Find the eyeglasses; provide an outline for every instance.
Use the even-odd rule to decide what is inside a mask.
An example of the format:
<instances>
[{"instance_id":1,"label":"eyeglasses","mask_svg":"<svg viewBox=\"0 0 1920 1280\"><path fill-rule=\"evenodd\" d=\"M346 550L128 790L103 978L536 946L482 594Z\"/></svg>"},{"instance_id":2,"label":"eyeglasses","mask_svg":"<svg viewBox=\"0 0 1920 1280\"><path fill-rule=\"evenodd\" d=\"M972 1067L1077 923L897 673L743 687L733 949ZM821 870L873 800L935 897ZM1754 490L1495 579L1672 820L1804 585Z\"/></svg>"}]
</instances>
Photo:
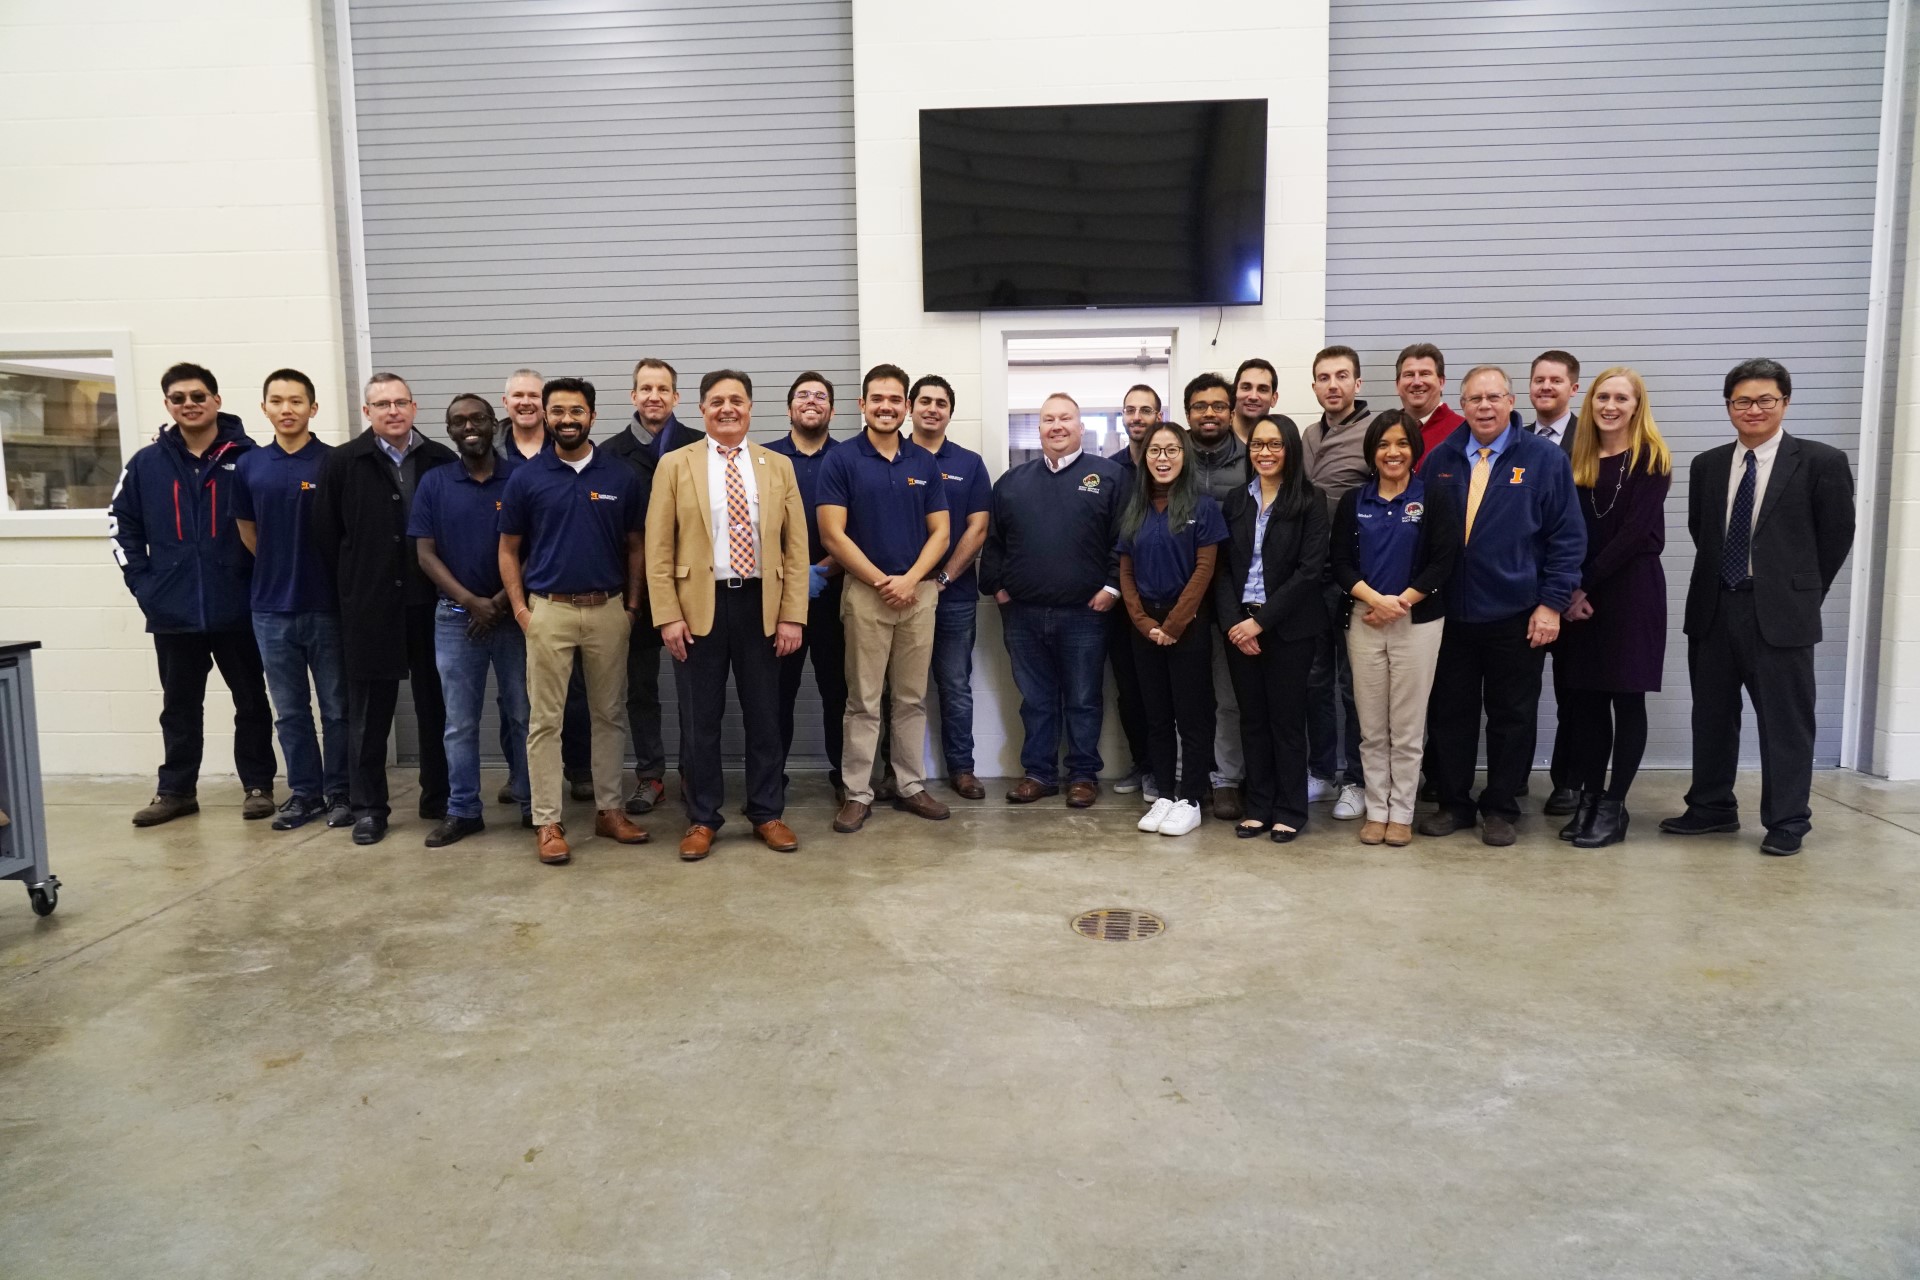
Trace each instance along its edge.
<instances>
[{"instance_id":1,"label":"eyeglasses","mask_svg":"<svg viewBox=\"0 0 1920 1280\"><path fill-rule=\"evenodd\" d=\"M1179 446L1153 446L1144 450L1145 456L1149 458L1171 459L1182 455L1183 449Z\"/></svg>"},{"instance_id":2,"label":"eyeglasses","mask_svg":"<svg viewBox=\"0 0 1920 1280\"><path fill-rule=\"evenodd\" d=\"M1468 396L1463 398L1463 404L1471 406L1485 404L1497 404L1503 401L1513 399L1510 392Z\"/></svg>"},{"instance_id":3,"label":"eyeglasses","mask_svg":"<svg viewBox=\"0 0 1920 1280\"><path fill-rule=\"evenodd\" d=\"M1759 397L1743 397L1727 400L1728 405L1737 412L1745 412L1755 408L1765 411L1770 411L1785 403L1787 398L1775 395L1767 395Z\"/></svg>"},{"instance_id":4,"label":"eyeglasses","mask_svg":"<svg viewBox=\"0 0 1920 1280\"><path fill-rule=\"evenodd\" d=\"M831 396L824 391L799 391L794 393L793 400L797 402L813 402L825 404L831 404Z\"/></svg>"},{"instance_id":5,"label":"eyeglasses","mask_svg":"<svg viewBox=\"0 0 1920 1280\"><path fill-rule=\"evenodd\" d=\"M462 427L474 425L496 425L497 421L493 414L489 411L479 411L471 413L448 415L448 423L450 427Z\"/></svg>"},{"instance_id":6,"label":"eyeglasses","mask_svg":"<svg viewBox=\"0 0 1920 1280\"><path fill-rule=\"evenodd\" d=\"M1189 411L1194 413L1211 411L1224 413L1230 411L1232 402L1225 400L1193 401L1189 406Z\"/></svg>"},{"instance_id":7,"label":"eyeglasses","mask_svg":"<svg viewBox=\"0 0 1920 1280\"><path fill-rule=\"evenodd\" d=\"M168 403L175 406L182 406L190 401L195 404L205 404L210 398L210 393L205 391L194 391L192 392L177 392L169 393L166 397Z\"/></svg>"},{"instance_id":8,"label":"eyeglasses","mask_svg":"<svg viewBox=\"0 0 1920 1280\"><path fill-rule=\"evenodd\" d=\"M376 412L382 413L412 405L414 402L409 398L372 401L366 406Z\"/></svg>"},{"instance_id":9,"label":"eyeglasses","mask_svg":"<svg viewBox=\"0 0 1920 1280\"><path fill-rule=\"evenodd\" d=\"M1249 454L1283 454L1285 450L1284 441L1269 441L1261 440L1249 442L1247 446Z\"/></svg>"},{"instance_id":10,"label":"eyeglasses","mask_svg":"<svg viewBox=\"0 0 1920 1280\"><path fill-rule=\"evenodd\" d=\"M546 416L549 420L570 421L586 421L591 415L591 410L584 406L549 406L546 411Z\"/></svg>"}]
</instances>

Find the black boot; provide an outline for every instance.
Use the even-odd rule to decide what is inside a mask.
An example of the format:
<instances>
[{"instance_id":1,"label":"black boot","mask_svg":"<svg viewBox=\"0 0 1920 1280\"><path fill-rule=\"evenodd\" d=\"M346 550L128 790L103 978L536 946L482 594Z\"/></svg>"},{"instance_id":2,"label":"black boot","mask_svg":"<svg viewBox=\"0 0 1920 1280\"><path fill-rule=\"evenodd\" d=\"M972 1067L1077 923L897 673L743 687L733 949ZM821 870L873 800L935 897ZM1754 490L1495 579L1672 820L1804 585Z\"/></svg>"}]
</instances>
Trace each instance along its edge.
<instances>
[{"instance_id":1,"label":"black boot","mask_svg":"<svg viewBox=\"0 0 1920 1280\"><path fill-rule=\"evenodd\" d=\"M1601 797L1587 828L1574 838L1573 843L1576 848L1590 849L1603 847L1624 841L1629 823L1629 815L1622 801Z\"/></svg>"},{"instance_id":2,"label":"black boot","mask_svg":"<svg viewBox=\"0 0 1920 1280\"><path fill-rule=\"evenodd\" d=\"M1558 834L1560 839L1566 841L1575 841L1593 826L1597 807L1601 802L1601 793L1594 791L1581 791L1576 806L1572 811L1574 817L1561 828Z\"/></svg>"}]
</instances>

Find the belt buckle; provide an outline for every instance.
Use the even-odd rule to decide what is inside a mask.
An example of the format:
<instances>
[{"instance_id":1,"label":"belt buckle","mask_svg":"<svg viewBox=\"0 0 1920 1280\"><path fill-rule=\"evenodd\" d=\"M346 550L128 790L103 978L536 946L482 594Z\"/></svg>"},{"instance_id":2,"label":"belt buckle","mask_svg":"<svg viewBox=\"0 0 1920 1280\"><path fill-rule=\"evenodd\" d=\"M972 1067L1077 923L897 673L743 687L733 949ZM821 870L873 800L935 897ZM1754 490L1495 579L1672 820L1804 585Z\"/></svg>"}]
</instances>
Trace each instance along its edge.
<instances>
[{"instance_id":1,"label":"belt buckle","mask_svg":"<svg viewBox=\"0 0 1920 1280\"><path fill-rule=\"evenodd\" d=\"M726 589L735 590L741 589L745 583L745 579L738 577L729 577L723 580L723 585Z\"/></svg>"}]
</instances>

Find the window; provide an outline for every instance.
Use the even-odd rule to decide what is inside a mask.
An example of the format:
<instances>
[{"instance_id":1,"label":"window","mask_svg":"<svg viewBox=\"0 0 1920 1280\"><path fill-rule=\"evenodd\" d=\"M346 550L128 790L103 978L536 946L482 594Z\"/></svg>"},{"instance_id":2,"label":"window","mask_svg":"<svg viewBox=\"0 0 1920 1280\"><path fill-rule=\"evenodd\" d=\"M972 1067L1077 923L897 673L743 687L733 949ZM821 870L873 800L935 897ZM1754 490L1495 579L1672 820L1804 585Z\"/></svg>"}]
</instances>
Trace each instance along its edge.
<instances>
[{"instance_id":1,"label":"window","mask_svg":"<svg viewBox=\"0 0 1920 1280\"><path fill-rule=\"evenodd\" d=\"M123 335L0 335L0 479L4 482L5 505L0 517L0 532L16 534L99 533L96 514L107 507L130 446L124 429L127 345Z\"/></svg>"}]
</instances>

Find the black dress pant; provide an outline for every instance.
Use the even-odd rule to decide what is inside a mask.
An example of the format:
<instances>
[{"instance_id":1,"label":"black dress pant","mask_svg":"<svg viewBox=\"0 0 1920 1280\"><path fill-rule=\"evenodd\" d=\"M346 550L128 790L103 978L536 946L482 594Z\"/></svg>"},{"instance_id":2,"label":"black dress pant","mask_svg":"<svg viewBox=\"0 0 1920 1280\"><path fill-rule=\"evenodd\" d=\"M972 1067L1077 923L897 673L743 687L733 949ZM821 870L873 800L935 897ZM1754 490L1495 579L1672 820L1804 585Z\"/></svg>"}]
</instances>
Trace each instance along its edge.
<instances>
[{"instance_id":1,"label":"black dress pant","mask_svg":"<svg viewBox=\"0 0 1920 1280\"><path fill-rule=\"evenodd\" d=\"M749 579L733 590L716 583L713 630L692 640L686 661L674 663L679 705L681 777L689 822L717 830L723 825L724 783L721 752L721 733L728 676L731 671L741 709L745 739L746 817L754 826L783 816L785 794L784 761L777 714L780 674L773 638L764 634L761 580Z\"/></svg>"},{"instance_id":2,"label":"black dress pant","mask_svg":"<svg viewBox=\"0 0 1920 1280\"><path fill-rule=\"evenodd\" d=\"M263 663L251 628L230 631L157 634L153 636L163 696L160 724L165 755L158 774L157 792L170 796L195 797L204 748L204 700L208 673L217 666L235 704L234 739L235 768L244 788L272 792L277 769L272 743L272 711L267 697Z\"/></svg>"},{"instance_id":3,"label":"black dress pant","mask_svg":"<svg viewBox=\"0 0 1920 1280\"><path fill-rule=\"evenodd\" d=\"M823 732L831 785L842 785L841 763L844 737L844 720L848 693L845 669L845 647L843 623L840 616L843 576L832 576L821 594L809 601L808 620L802 645L779 662L779 721L782 761L790 755L795 728L795 705L807 661L811 655L815 684L822 704Z\"/></svg>"},{"instance_id":4,"label":"black dress pant","mask_svg":"<svg viewBox=\"0 0 1920 1280\"><path fill-rule=\"evenodd\" d=\"M659 631L644 621L637 620L630 636L627 662L628 690L626 709L635 762L635 777L644 780L664 779L665 765L662 713L659 690L663 647Z\"/></svg>"},{"instance_id":5,"label":"black dress pant","mask_svg":"<svg viewBox=\"0 0 1920 1280\"><path fill-rule=\"evenodd\" d=\"M1564 688L1562 660L1556 656L1553 660L1553 681L1556 699L1556 724L1554 741L1550 759L1549 774L1552 790L1582 790L1581 770L1585 767L1586 757L1576 742L1580 733L1578 718L1569 714L1569 702L1579 703L1578 692Z\"/></svg>"},{"instance_id":6,"label":"black dress pant","mask_svg":"<svg viewBox=\"0 0 1920 1280\"><path fill-rule=\"evenodd\" d=\"M1148 714L1135 659L1135 638L1138 632L1126 610L1117 606L1109 612L1108 656L1115 680L1119 719L1128 748L1131 769L1151 768L1151 743ZM1213 703L1210 687L1207 702L1210 716ZM1189 630L1206 630L1198 620ZM1211 740L1207 750L1211 753Z\"/></svg>"},{"instance_id":7,"label":"black dress pant","mask_svg":"<svg viewBox=\"0 0 1920 1280\"><path fill-rule=\"evenodd\" d=\"M1308 819L1307 781L1308 749L1306 730L1307 687L1317 637L1286 641L1266 633L1259 637L1261 653L1250 658L1229 641L1226 645L1227 664L1238 704L1245 769L1243 800L1246 819L1304 830Z\"/></svg>"},{"instance_id":8,"label":"black dress pant","mask_svg":"<svg viewBox=\"0 0 1920 1280\"><path fill-rule=\"evenodd\" d=\"M1527 783L1537 736L1537 713L1543 673L1544 650L1530 646L1526 635L1531 610L1509 618L1479 623L1447 619L1428 714L1427 772L1441 806L1466 824L1477 815L1472 792L1482 712L1486 721L1487 777L1476 810L1512 819L1519 817L1517 798Z\"/></svg>"},{"instance_id":9,"label":"black dress pant","mask_svg":"<svg viewBox=\"0 0 1920 1280\"><path fill-rule=\"evenodd\" d=\"M1693 777L1686 799L1688 811L1732 820L1738 817L1735 787L1740 741L1742 688L1752 702L1757 726L1762 768L1761 819L1766 828L1803 836L1810 828L1810 793L1815 737L1815 673L1812 647L1775 647L1760 637L1753 592L1722 591L1716 616L1705 635L1689 639L1688 659L1692 691Z\"/></svg>"},{"instance_id":10,"label":"black dress pant","mask_svg":"<svg viewBox=\"0 0 1920 1280\"><path fill-rule=\"evenodd\" d=\"M1216 709L1212 681L1212 617L1203 609L1172 646L1162 646L1142 635L1127 616L1132 664L1146 719L1147 752L1154 780L1162 797L1198 803L1208 794ZM1165 619L1169 604L1142 601L1147 612L1156 619ZM1176 758L1185 765L1176 781Z\"/></svg>"},{"instance_id":11,"label":"black dress pant","mask_svg":"<svg viewBox=\"0 0 1920 1280\"><path fill-rule=\"evenodd\" d=\"M420 809L426 812L444 812L450 792L444 741L446 712L434 651L434 604L406 605L402 628L410 674L409 683L418 726ZM361 679L348 672L349 798L355 817L388 818L387 746L398 698L399 679Z\"/></svg>"}]
</instances>

